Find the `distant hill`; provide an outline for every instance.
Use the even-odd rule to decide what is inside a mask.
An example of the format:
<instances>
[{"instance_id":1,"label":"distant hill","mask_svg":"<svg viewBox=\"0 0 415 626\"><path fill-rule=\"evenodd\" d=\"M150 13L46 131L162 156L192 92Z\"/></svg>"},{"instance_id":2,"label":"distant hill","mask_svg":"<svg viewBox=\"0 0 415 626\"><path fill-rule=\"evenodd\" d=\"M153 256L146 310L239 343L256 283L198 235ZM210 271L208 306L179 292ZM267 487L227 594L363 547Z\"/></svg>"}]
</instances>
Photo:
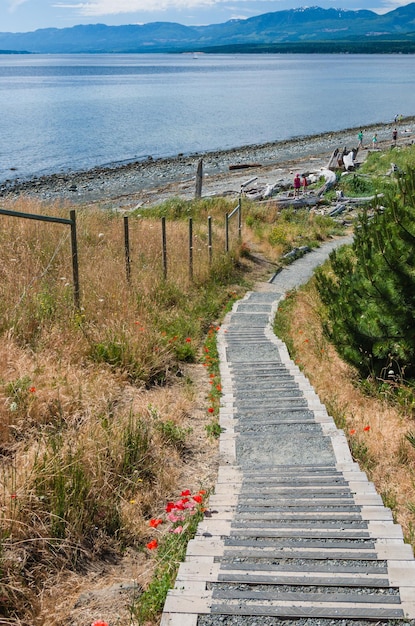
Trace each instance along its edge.
<instances>
[{"instance_id":1,"label":"distant hill","mask_svg":"<svg viewBox=\"0 0 415 626\"><path fill-rule=\"evenodd\" d=\"M381 15L368 10L323 9L318 7L303 8L267 13L244 20L238 19L219 24L203 26L187 26L170 22L157 22L141 25L107 26L102 24L77 26L63 29L51 28L24 33L0 33L0 51L28 51L32 53L94 53L173 52L198 50L213 51L235 50L236 45L240 51L268 51L276 46L282 51L300 46L300 51L318 51L320 42L331 43L334 51L339 48L343 51L369 51L386 51L415 52L415 2Z\"/></svg>"}]
</instances>

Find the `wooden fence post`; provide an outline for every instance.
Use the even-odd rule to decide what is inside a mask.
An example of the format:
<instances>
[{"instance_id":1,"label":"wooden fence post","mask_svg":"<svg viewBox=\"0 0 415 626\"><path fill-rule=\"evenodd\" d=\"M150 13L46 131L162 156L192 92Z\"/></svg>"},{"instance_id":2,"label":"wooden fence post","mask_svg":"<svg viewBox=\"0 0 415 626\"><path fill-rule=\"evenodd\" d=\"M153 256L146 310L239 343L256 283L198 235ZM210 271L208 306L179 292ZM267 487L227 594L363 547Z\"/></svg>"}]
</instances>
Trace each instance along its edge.
<instances>
[{"instance_id":1,"label":"wooden fence post","mask_svg":"<svg viewBox=\"0 0 415 626\"><path fill-rule=\"evenodd\" d=\"M203 161L201 158L198 163L196 177L196 179L195 198L201 198L202 193L203 173Z\"/></svg>"}]
</instances>

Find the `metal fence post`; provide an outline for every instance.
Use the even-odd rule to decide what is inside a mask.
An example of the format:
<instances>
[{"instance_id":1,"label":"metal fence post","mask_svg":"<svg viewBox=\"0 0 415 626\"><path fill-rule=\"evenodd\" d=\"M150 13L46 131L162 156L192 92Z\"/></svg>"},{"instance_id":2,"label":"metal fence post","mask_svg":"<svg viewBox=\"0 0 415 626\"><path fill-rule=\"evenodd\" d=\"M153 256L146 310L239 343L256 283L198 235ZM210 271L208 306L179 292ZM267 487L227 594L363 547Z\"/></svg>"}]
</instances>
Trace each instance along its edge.
<instances>
[{"instance_id":1,"label":"metal fence post","mask_svg":"<svg viewBox=\"0 0 415 626\"><path fill-rule=\"evenodd\" d=\"M167 277L167 253L166 232L166 219L164 215L162 218L162 248L163 270L163 274L165 280Z\"/></svg>"},{"instance_id":2,"label":"metal fence post","mask_svg":"<svg viewBox=\"0 0 415 626\"><path fill-rule=\"evenodd\" d=\"M210 215L208 218L208 247L209 265L213 264L212 263L212 219Z\"/></svg>"},{"instance_id":3,"label":"metal fence post","mask_svg":"<svg viewBox=\"0 0 415 626\"><path fill-rule=\"evenodd\" d=\"M228 253L229 251L229 224L228 213L226 213L225 216L225 252Z\"/></svg>"},{"instance_id":4,"label":"metal fence post","mask_svg":"<svg viewBox=\"0 0 415 626\"><path fill-rule=\"evenodd\" d=\"M79 277L78 254L77 242L76 219L76 213L75 209L70 211L71 229L71 238L72 260L73 275L74 291L74 303L76 308L80 311L80 292Z\"/></svg>"},{"instance_id":5,"label":"metal fence post","mask_svg":"<svg viewBox=\"0 0 415 626\"><path fill-rule=\"evenodd\" d=\"M189 278L191 282L193 279L193 224L191 216L189 219Z\"/></svg>"},{"instance_id":6,"label":"metal fence post","mask_svg":"<svg viewBox=\"0 0 415 626\"><path fill-rule=\"evenodd\" d=\"M128 216L124 216L123 220L124 222L124 240L125 256L126 272L127 282L130 283L131 277L130 249L129 234L129 225Z\"/></svg>"},{"instance_id":7,"label":"metal fence post","mask_svg":"<svg viewBox=\"0 0 415 626\"><path fill-rule=\"evenodd\" d=\"M239 241L241 241L242 237L242 206L241 199L239 196L238 205L238 233Z\"/></svg>"}]
</instances>

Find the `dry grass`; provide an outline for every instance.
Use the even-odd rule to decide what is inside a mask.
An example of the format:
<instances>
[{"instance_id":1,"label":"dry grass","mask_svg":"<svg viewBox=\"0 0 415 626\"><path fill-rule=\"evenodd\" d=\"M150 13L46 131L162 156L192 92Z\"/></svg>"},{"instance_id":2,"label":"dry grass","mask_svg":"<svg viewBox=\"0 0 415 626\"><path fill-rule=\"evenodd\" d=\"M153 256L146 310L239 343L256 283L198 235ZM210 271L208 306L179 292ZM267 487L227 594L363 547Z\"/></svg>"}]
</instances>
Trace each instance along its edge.
<instances>
[{"instance_id":1,"label":"dry grass","mask_svg":"<svg viewBox=\"0 0 415 626\"><path fill-rule=\"evenodd\" d=\"M312 284L292 295L289 317L289 337L285 339L291 346L291 353L308 378L339 427L344 428L353 456L367 473L384 499L384 503L393 510L394 518L402 527L407 541L415 547L415 450L404 436L414 429L413 414L402 407L394 405L378 394L368 395L361 386L355 371L339 358L334 348L326 339L322 330L321 303Z\"/></svg>"},{"instance_id":2,"label":"dry grass","mask_svg":"<svg viewBox=\"0 0 415 626\"><path fill-rule=\"evenodd\" d=\"M152 560L142 549L151 536L148 520L162 511L167 498L184 488L201 489L200 480L213 481L213 470L204 459L216 449L204 430L211 418L207 411L207 375L201 364L204 382L195 387L186 362L197 362L206 330L222 311L226 302L244 289L231 284L236 275L233 259L224 256L223 228L215 225L213 263L209 264L205 227L194 227L193 282L188 275L188 224L183 221L167 223L168 277L164 280L161 259L161 221L130 216L131 284L126 279L122 218L98 211L76 211L81 291L81 311L74 308L69 227L62 225L2 216L0 288L0 383L1 563L0 616L17 624L58 624L61 616L52 617L58 594L75 592L93 565L109 575L105 561L118 562L127 546L133 549L141 572L139 580L143 587L151 576ZM6 207L29 213L69 218L69 208L45 206L23 198ZM233 247L232 258L237 259L238 251Z\"/></svg>"}]
</instances>

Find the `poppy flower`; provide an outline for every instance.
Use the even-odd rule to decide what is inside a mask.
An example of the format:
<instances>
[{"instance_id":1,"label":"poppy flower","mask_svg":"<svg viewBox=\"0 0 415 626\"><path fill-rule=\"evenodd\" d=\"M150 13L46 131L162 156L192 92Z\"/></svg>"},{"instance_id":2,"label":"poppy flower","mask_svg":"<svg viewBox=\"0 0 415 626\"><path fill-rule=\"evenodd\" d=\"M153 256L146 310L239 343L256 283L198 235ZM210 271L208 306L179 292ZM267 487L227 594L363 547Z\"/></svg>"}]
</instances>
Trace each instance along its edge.
<instances>
[{"instance_id":1,"label":"poppy flower","mask_svg":"<svg viewBox=\"0 0 415 626\"><path fill-rule=\"evenodd\" d=\"M189 337L185 339L186 343L191 343L192 339L191 341L191 337L190 339Z\"/></svg>"},{"instance_id":2,"label":"poppy flower","mask_svg":"<svg viewBox=\"0 0 415 626\"><path fill-rule=\"evenodd\" d=\"M150 550L156 549L158 547L158 543L156 539L153 540L146 544L146 547Z\"/></svg>"},{"instance_id":3,"label":"poppy flower","mask_svg":"<svg viewBox=\"0 0 415 626\"><path fill-rule=\"evenodd\" d=\"M204 490L200 490L199 493L199 495L205 495L206 493L206 491Z\"/></svg>"},{"instance_id":4,"label":"poppy flower","mask_svg":"<svg viewBox=\"0 0 415 626\"><path fill-rule=\"evenodd\" d=\"M101 620L97 620L92 623L91 626L108 626L110 625L106 622Z\"/></svg>"},{"instance_id":5,"label":"poppy flower","mask_svg":"<svg viewBox=\"0 0 415 626\"><path fill-rule=\"evenodd\" d=\"M158 518L156 519L151 519L149 522L150 527L156 528L161 524L163 523L163 520Z\"/></svg>"},{"instance_id":6,"label":"poppy flower","mask_svg":"<svg viewBox=\"0 0 415 626\"><path fill-rule=\"evenodd\" d=\"M201 495L197 495L193 496L194 501L200 504L200 502L201 504L203 499Z\"/></svg>"},{"instance_id":7,"label":"poppy flower","mask_svg":"<svg viewBox=\"0 0 415 626\"><path fill-rule=\"evenodd\" d=\"M368 425L364 427L363 430L367 432L370 430L370 426Z\"/></svg>"},{"instance_id":8,"label":"poppy flower","mask_svg":"<svg viewBox=\"0 0 415 626\"><path fill-rule=\"evenodd\" d=\"M191 491L188 489L181 491L181 496L189 496L191 495Z\"/></svg>"},{"instance_id":9,"label":"poppy flower","mask_svg":"<svg viewBox=\"0 0 415 626\"><path fill-rule=\"evenodd\" d=\"M173 533L176 534L181 534L183 531L183 526L178 526L170 531Z\"/></svg>"},{"instance_id":10,"label":"poppy flower","mask_svg":"<svg viewBox=\"0 0 415 626\"><path fill-rule=\"evenodd\" d=\"M168 513L172 511L175 507L174 503L172 502L168 502L165 508L166 512Z\"/></svg>"},{"instance_id":11,"label":"poppy flower","mask_svg":"<svg viewBox=\"0 0 415 626\"><path fill-rule=\"evenodd\" d=\"M27 390L31 393L35 393L36 391L36 387L33 386L31 387Z\"/></svg>"},{"instance_id":12,"label":"poppy flower","mask_svg":"<svg viewBox=\"0 0 415 626\"><path fill-rule=\"evenodd\" d=\"M356 429L351 429L349 432L350 435L352 435L356 434Z\"/></svg>"},{"instance_id":13,"label":"poppy flower","mask_svg":"<svg viewBox=\"0 0 415 626\"><path fill-rule=\"evenodd\" d=\"M208 410L209 413L214 413L214 409L213 407L209 407Z\"/></svg>"}]
</instances>

